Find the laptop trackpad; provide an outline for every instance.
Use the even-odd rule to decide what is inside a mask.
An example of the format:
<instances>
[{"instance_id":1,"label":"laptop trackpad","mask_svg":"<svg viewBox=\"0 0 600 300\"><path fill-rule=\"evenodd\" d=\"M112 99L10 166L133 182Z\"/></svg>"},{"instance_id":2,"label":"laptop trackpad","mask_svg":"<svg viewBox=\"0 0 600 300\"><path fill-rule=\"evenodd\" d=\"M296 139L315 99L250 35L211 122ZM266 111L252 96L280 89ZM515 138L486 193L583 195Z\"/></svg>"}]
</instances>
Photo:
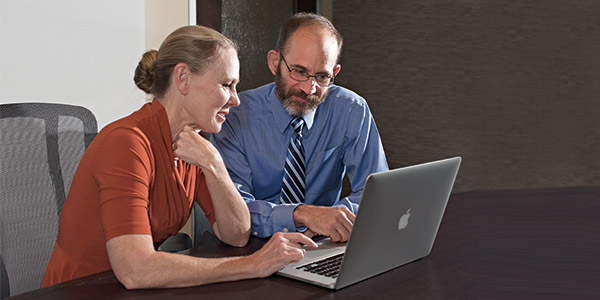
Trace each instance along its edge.
<instances>
[{"instance_id":1,"label":"laptop trackpad","mask_svg":"<svg viewBox=\"0 0 600 300\"><path fill-rule=\"evenodd\" d=\"M347 242L340 243L332 242L329 237L315 240L318 246L316 249L305 247L306 253L303 259L298 263L308 262L324 257L330 256L333 254L337 254L345 251L347 244Z\"/></svg>"}]
</instances>

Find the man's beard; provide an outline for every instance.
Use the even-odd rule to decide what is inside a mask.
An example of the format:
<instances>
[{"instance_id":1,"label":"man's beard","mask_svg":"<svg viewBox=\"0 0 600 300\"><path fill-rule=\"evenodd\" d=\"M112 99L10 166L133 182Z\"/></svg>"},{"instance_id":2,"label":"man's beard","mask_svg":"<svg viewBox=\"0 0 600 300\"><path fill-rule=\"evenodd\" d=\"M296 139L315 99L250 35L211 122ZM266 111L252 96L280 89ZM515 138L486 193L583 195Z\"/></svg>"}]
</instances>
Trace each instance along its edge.
<instances>
[{"instance_id":1,"label":"man's beard","mask_svg":"<svg viewBox=\"0 0 600 300\"><path fill-rule=\"evenodd\" d=\"M286 92L287 88L283 79L280 68L278 68L275 77L276 92L287 113L293 116L304 116L309 114L315 110L322 102L327 95L328 90L324 91L321 96L313 95L315 94L308 95L301 90L294 90L290 89ZM292 100L292 96L296 96L307 100L307 102L301 102Z\"/></svg>"}]
</instances>

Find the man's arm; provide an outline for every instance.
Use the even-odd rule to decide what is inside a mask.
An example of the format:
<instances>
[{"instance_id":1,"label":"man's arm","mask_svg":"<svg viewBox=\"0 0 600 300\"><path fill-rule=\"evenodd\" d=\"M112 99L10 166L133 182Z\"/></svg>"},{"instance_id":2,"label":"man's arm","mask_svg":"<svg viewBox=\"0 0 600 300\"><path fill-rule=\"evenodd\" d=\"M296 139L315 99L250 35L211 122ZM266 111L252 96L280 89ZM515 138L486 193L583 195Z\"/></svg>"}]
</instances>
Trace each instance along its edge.
<instances>
[{"instance_id":1,"label":"man's arm","mask_svg":"<svg viewBox=\"0 0 600 300\"><path fill-rule=\"evenodd\" d=\"M348 196L340 199L333 206L345 206L354 214L358 213L358 208L366 180L370 174L389 170L385 154L377 127L368 107L365 102L360 122L352 122L358 127L348 132L357 132L358 134L347 149L344 155L343 163L346 167L349 180L351 185L352 191Z\"/></svg>"},{"instance_id":2,"label":"man's arm","mask_svg":"<svg viewBox=\"0 0 600 300\"><path fill-rule=\"evenodd\" d=\"M261 237L267 237L279 232L289 232L302 231L303 228L295 225L293 218L293 211L300 205L296 204L276 204L266 200L261 200L255 199L253 195L245 191L245 189L241 184L236 184L249 209L251 216L251 220L252 234Z\"/></svg>"},{"instance_id":3,"label":"man's arm","mask_svg":"<svg viewBox=\"0 0 600 300\"><path fill-rule=\"evenodd\" d=\"M375 123L366 103L361 108L353 111L347 130L349 143L345 148L343 162L346 167L352 188L352 194L336 201L332 207L312 206L299 206L294 213L294 218L297 226L306 226L312 233L330 236L333 241L345 241L349 238L353 225L366 180L369 174L389 170L382 144Z\"/></svg>"}]
</instances>

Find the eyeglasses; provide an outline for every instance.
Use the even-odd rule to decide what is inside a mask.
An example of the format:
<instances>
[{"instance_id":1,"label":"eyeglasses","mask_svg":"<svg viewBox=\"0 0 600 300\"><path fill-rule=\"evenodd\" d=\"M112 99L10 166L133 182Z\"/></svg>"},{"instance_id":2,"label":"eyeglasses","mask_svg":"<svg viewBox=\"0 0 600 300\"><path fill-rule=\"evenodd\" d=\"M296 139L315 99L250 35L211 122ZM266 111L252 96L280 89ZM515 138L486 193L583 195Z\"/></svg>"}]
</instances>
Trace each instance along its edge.
<instances>
[{"instance_id":1,"label":"eyeglasses","mask_svg":"<svg viewBox=\"0 0 600 300\"><path fill-rule=\"evenodd\" d=\"M291 78L297 81L303 82L307 81L312 77L319 86L323 87L327 87L332 85L334 81L334 76L327 74L320 74L312 75L307 72L303 70L294 68L290 68L282 54L280 54L282 59L286 66L289 72Z\"/></svg>"}]
</instances>

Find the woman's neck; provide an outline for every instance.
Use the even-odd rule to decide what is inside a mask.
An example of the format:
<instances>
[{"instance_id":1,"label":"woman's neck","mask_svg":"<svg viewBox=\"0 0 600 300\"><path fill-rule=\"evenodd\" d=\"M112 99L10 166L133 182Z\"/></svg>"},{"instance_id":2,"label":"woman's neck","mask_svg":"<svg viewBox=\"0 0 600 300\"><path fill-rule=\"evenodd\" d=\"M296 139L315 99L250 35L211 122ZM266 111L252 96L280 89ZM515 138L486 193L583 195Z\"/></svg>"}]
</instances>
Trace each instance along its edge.
<instances>
[{"instance_id":1,"label":"woman's neck","mask_svg":"<svg viewBox=\"0 0 600 300\"><path fill-rule=\"evenodd\" d=\"M186 125L184 115L185 112L181 110L181 105L178 105L179 101L177 99L166 97L162 98L155 98L154 101L158 101L165 109L167 116L170 129L172 142L174 141L177 135L183 128Z\"/></svg>"}]
</instances>

